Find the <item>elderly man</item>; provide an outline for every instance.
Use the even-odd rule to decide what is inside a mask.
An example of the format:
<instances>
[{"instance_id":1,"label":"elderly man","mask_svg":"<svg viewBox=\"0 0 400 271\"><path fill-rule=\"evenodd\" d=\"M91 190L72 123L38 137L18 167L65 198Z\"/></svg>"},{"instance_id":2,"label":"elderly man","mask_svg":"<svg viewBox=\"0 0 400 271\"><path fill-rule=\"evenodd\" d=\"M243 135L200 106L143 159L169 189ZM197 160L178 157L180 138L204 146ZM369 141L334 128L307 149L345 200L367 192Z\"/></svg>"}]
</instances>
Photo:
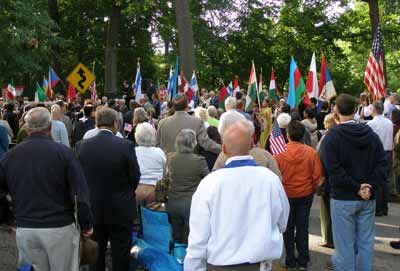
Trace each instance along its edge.
<instances>
[{"instance_id":1,"label":"elderly man","mask_svg":"<svg viewBox=\"0 0 400 271\"><path fill-rule=\"evenodd\" d=\"M273 157L269 152L258 147L253 144L251 149L250 149L249 153L253 158L256 162L258 166L262 166L268 168L273 172L279 177L281 177L281 173L276 162ZM226 116L223 129L222 132L222 136L226 130L231 126L245 119L242 115L235 113L234 114L230 114ZM228 159L227 155L223 152L221 152L218 157L215 163L213 168L214 170L222 168L225 164L227 159Z\"/></svg>"},{"instance_id":2,"label":"elderly man","mask_svg":"<svg viewBox=\"0 0 400 271\"><path fill-rule=\"evenodd\" d=\"M105 260L108 241L111 243L112 255L112 263L114 271L128 271L130 260L131 234L133 221L136 216L135 190L140 179L140 174L138 162L136 156L134 144L126 140L114 136L117 131L119 126L118 114L115 110L105 107L99 107L96 112L96 123L99 130L98 134L92 138L81 141L76 144L76 153L81 163L88 182L90 192L92 208L94 215L94 239L98 242L99 248L99 255L97 263L93 266L92 270L97 271L105 271Z\"/></svg>"},{"instance_id":3,"label":"elderly man","mask_svg":"<svg viewBox=\"0 0 400 271\"><path fill-rule=\"evenodd\" d=\"M268 169L256 166L256 162L249 154L252 144L252 136L254 129L252 123L245 120L242 120L230 126L225 132L223 139L223 151L229 158L223 168L210 174L202 180L192 199L190 218L190 226L189 243L184 264L184 271L226 270L231 271L250 271L269 270L272 259L277 259L281 256L283 247L282 233L286 227L289 211L289 204L281 183L278 177Z\"/></svg>"},{"instance_id":4,"label":"elderly man","mask_svg":"<svg viewBox=\"0 0 400 271\"><path fill-rule=\"evenodd\" d=\"M29 135L24 142L16 146L5 155L0 163L0 189L10 193L13 199L17 230L16 235L19 258L19 266L31 264L35 270L46 271L76 271L79 267L78 255L80 234L74 222L74 203L77 202L78 208L78 221L83 231L84 235L89 236L92 231L92 217L89 202L89 192L83 172L72 150L49 139L51 129L50 114L46 108L34 108L28 112L25 118Z\"/></svg>"},{"instance_id":5,"label":"elderly man","mask_svg":"<svg viewBox=\"0 0 400 271\"><path fill-rule=\"evenodd\" d=\"M238 113L236 109L237 103L236 99L233 97L228 97L225 101L225 112L221 116L219 120L218 130L222 137L222 130L226 129L225 128L225 117L231 114L237 114L241 115L242 114ZM245 119L244 115L243 118L244 119Z\"/></svg>"},{"instance_id":6,"label":"elderly man","mask_svg":"<svg viewBox=\"0 0 400 271\"><path fill-rule=\"evenodd\" d=\"M367 124L378 136L383 145L385 153L385 157L387 162L387 171L389 175L392 165L393 136L393 125L392 121L388 119L383 116L384 106L381 102L373 102L371 113L374 119L370 121ZM388 180L384 178L381 182L376 193L376 216L388 215L388 200L389 196L388 185Z\"/></svg>"},{"instance_id":7,"label":"elderly man","mask_svg":"<svg viewBox=\"0 0 400 271\"><path fill-rule=\"evenodd\" d=\"M186 111L188 106L187 101L185 95L179 95L173 101L173 107L176 112L171 116L161 120L158 127L157 136L157 143L161 148L167 155L170 153L175 151L175 140L179 132L183 129L193 129L196 133L197 141L200 146L205 150L217 154L219 154L221 150L221 146L213 141L208 137L206 129L203 121L193 116L190 116Z\"/></svg>"},{"instance_id":8,"label":"elderly man","mask_svg":"<svg viewBox=\"0 0 400 271\"><path fill-rule=\"evenodd\" d=\"M208 120L208 124L214 127L218 128L219 123L218 116L218 112L216 108L217 107L211 106L210 105L207 109L208 116L209 116Z\"/></svg>"}]
</instances>

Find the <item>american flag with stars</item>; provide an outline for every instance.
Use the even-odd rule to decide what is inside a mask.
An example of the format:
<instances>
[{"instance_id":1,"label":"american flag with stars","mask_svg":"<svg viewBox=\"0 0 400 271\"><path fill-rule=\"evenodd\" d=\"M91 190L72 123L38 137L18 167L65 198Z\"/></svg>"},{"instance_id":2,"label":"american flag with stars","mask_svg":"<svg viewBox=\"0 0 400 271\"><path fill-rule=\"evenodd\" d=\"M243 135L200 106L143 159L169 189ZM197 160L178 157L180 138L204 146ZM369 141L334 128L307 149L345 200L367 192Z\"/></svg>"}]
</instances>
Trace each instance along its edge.
<instances>
[{"instance_id":1,"label":"american flag with stars","mask_svg":"<svg viewBox=\"0 0 400 271\"><path fill-rule=\"evenodd\" d=\"M269 140L270 142L270 148L273 155L279 154L285 152L286 150L286 143L279 126L278 122L275 120L271 131Z\"/></svg>"},{"instance_id":2,"label":"american flag with stars","mask_svg":"<svg viewBox=\"0 0 400 271\"><path fill-rule=\"evenodd\" d=\"M369 91L372 95L375 101L385 95L385 88L384 61L383 62L384 56L382 42L381 28L378 25L374 38L372 48L368 61L366 68L364 77L364 81Z\"/></svg>"}]
</instances>

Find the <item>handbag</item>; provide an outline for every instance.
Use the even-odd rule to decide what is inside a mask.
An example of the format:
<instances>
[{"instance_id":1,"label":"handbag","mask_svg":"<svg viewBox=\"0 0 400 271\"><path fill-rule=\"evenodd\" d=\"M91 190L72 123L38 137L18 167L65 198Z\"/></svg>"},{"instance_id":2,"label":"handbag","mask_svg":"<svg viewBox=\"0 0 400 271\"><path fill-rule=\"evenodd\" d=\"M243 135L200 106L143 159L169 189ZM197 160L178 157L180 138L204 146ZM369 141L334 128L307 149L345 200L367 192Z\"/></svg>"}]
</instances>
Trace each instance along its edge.
<instances>
[{"instance_id":1,"label":"handbag","mask_svg":"<svg viewBox=\"0 0 400 271\"><path fill-rule=\"evenodd\" d=\"M89 238L87 238L82 236L80 237L79 252L79 264L82 265L92 265L96 263L98 258L98 246L97 242ZM78 230L80 233L80 227L78 221L78 210L77 197L76 194L74 200L75 206L74 211L75 223Z\"/></svg>"},{"instance_id":2,"label":"handbag","mask_svg":"<svg viewBox=\"0 0 400 271\"><path fill-rule=\"evenodd\" d=\"M169 189L170 183L170 182L169 178L165 177L164 178L157 182L156 184L155 191L156 202L166 203L168 199L167 194Z\"/></svg>"}]
</instances>

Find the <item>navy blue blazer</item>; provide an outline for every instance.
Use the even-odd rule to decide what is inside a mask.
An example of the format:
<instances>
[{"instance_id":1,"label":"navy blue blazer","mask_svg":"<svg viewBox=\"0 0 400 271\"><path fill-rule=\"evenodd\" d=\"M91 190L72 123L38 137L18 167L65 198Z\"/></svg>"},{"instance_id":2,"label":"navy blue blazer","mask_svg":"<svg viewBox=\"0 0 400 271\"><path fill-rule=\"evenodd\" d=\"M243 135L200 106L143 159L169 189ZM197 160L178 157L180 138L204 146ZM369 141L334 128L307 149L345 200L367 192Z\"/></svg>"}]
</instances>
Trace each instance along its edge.
<instances>
[{"instance_id":1,"label":"navy blue blazer","mask_svg":"<svg viewBox=\"0 0 400 271\"><path fill-rule=\"evenodd\" d=\"M95 224L112 224L131 223L135 217L136 213L135 191L140 179L140 172L138 162L136 156L134 144L127 140L119 138L114 135L109 131L102 130L94 137L80 141L76 145L76 152L85 174L89 186L91 203Z\"/></svg>"}]
</instances>

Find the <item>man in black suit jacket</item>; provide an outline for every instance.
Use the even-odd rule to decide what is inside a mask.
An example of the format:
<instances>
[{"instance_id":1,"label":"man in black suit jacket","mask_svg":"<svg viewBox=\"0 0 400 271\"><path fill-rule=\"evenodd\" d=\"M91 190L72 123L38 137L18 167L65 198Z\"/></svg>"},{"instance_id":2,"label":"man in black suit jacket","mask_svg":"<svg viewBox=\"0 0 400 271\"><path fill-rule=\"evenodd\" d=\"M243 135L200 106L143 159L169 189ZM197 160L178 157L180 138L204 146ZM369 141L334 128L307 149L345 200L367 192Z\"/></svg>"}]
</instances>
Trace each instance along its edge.
<instances>
[{"instance_id":1,"label":"man in black suit jacket","mask_svg":"<svg viewBox=\"0 0 400 271\"><path fill-rule=\"evenodd\" d=\"M129 271L132 226L136 213L135 190L141 177L133 143L123 139L119 138L114 135L118 130L119 126L118 116L115 110L105 107L99 107L96 112L96 125L101 131L94 137L81 141L76 144L76 151L86 176L90 192L92 209L94 217L94 239L99 243L99 257L96 265L92 267L92 270L99 271L105 271L105 256L108 240L111 242L113 271Z\"/></svg>"}]
</instances>

